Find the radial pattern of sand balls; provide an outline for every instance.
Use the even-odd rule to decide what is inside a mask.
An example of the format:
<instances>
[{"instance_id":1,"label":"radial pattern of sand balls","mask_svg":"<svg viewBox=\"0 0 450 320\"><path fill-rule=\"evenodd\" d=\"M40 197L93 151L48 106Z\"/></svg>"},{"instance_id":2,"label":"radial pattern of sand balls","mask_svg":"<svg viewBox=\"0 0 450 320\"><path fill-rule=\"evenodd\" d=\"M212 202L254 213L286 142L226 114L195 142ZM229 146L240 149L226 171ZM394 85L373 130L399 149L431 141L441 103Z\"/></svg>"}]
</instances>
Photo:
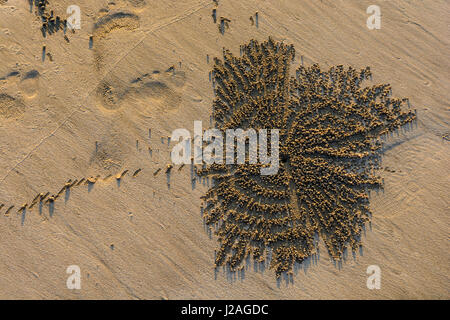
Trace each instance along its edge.
<instances>
[{"instance_id":1,"label":"radial pattern of sand balls","mask_svg":"<svg viewBox=\"0 0 450 320\"><path fill-rule=\"evenodd\" d=\"M316 65L297 68L295 77L290 76L290 67L295 55L294 47L268 40L262 43L253 40L247 45L241 46L241 56L237 57L225 50L223 61L216 58L213 70L216 97L213 106L213 117L216 128L222 131L233 128L280 129L280 168L276 175L260 176L260 164L244 164L238 165L216 164L205 166L197 172L200 176L211 177L214 182L204 197L204 220L209 227L214 227L220 245L216 252L215 266L229 266L232 272L243 268L247 257L262 263L266 260L269 248L271 253L270 266L278 276L285 272L292 272L294 262L300 263L317 252L317 239L322 239L332 260L342 260L345 247L356 251L361 245L361 233L366 222L370 221L369 190L381 187L381 178L375 174L379 165L383 136L415 120L415 114L401 110L407 99L392 98L390 84L362 86L363 82L372 75L369 67L360 71L337 65L324 72Z\"/></svg>"}]
</instances>

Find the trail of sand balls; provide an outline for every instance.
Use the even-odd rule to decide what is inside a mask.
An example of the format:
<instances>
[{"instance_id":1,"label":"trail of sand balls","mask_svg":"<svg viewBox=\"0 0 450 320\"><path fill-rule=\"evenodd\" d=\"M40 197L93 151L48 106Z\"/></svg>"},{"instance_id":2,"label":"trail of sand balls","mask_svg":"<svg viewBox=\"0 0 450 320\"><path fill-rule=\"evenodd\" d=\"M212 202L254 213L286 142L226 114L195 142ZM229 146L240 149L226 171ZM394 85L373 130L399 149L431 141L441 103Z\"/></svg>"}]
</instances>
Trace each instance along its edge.
<instances>
[{"instance_id":1,"label":"trail of sand balls","mask_svg":"<svg viewBox=\"0 0 450 320\"><path fill-rule=\"evenodd\" d=\"M64 185L57 193L53 194L50 192L40 193L36 194L32 201L29 203L25 203L18 207L15 205L9 205L0 203L0 214L3 209L7 210L2 214L5 216L9 216L10 213L14 212L16 208L18 208L15 213L20 213L26 210L31 210L38 204L43 205L47 205L55 202L65 192L84 185L89 187L93 186L100 180L104 181L108 181L113 175L109 174L103 178L99 175L86 178L77 179L73 180L69 179ZM140 168L131 173L128 169L122 171L118 174L115 177L116 182L120 183L121 180L127 175L131 175L132 178L136 178L142 171L144 169ZM163 169L166 174L170 174L172 172L173 166L172 164L168 164L163 168L158 168L152 175L156 177ZM179 172L185 165L181 165L178 169Z\"/></svg>"},{"instance_id":2,"label":"trail of sand balls","mask_svg":"<svg viewBox=\"0 0 450 320\"><path fill-rule=\"evenodd\" d=\"M25 210L30 210L38 204L48 204L53 203L65 192L81 186L86 185L90 187L96 184L100 180L106 181L110 179L113 175L108 175L102 179L100 175L94 177L93 176L86 178L77 179L73 180L69 179L64 185L57 193L53 194L50 192L40 193L36 194L32 201L29 203L25 203L18 208L17 213L19 213ZM0 204L0 210L5 209L4 215L7 216L12 212L13 212L16 207L15 205L10 205ZM119 182L129 173L129 169L122 171L115 176L115 180ZM141 173L142 169L140 168L135 170L131 177L135 178Z\"/></svg>"},{"instance_id":3,"label":"trail of sand balls","mask_svg":"<svg viewBox=\"0 0 450 320\"><path fill-rule=\"evenodd\" d=\"M110 174L103 178L99 175L82 178L73 180L69 179L57 193L51 195L51 192L40 193L36 194L32 201L22 204L19 208L14 205L8 205L0 202L0 214L3 209L5 209L4 216L8 216L17 209L16 213L24 212L24 210L32 210L37 204L41 205L45 205L53 203L65 192L81 186L83 185L91 187L95 185L100 180L107 181L114 175ZM170 175L174 166L169 163L153 172L153 176L156 177L163 169L166 175ZM115 175L115 179L119 184L126 175L130 175L130 171L126 169ZM131 173L131 178L135 178L144 170L140 168ZM184 164L178 167L178 171L181 171L184 166ZM161 137L161 139L167 138L170 142L170 136L165 137ZM151 152L153 148L148 147L149 152ZM148 130L151 136L151 129ZM136 142L138 145L138 140Z\"/></svg>"},{"instance_id":4,"label":"trail of sand balls","mask_svg":"<svg viewBox=\"0 0 450 320\"><path fill-rule=\"evenodd\" d=\"M391 98L391 88L388 83L365 87L360 86L371 74L369 66L359 72L350 67L346 70L340 65L323 72L318 65L297 68L295 77L290 76L290 67L295 55L294 47L270 39L262 44L254 40L241 47L241 57L236 57L226 49L222 61L216 58L212 73L216 97L213 104L213 117L216 128L222 131L235 128L280 129L280 170L274 176L259 176L261 164L227 165L215 164L204 167L196 174L213 177L214 184L203 197L204 203L203 217L207 226L214 228L220 246L216 251L215 266L228 266L232 272L244 269L244 261L251 256L255 261L264 262L270 250L272 254L270 265L278 278L284 272L292 273L294 263L300 263L317 252L317 238L322 239L331 258L335 261L342 260L346 247L355 252L361 245L361 233L365 225L371 218L368 195L370 190L382 187L382 179L375 174L381 162L382 137L415 120L415 113L400 110L408 99Z\"/></svg>"}]
</instances>

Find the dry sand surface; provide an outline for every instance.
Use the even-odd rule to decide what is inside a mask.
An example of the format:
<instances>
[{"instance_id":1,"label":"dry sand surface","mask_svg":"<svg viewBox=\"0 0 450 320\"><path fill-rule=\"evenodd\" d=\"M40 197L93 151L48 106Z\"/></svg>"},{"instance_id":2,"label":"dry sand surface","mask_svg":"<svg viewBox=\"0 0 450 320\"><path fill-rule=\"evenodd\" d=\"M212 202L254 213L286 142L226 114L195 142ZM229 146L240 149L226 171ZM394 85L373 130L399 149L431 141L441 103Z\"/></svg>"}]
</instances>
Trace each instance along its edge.
<instances>
[{"instance_id":1,"label":"dry sand surface","mask_svg":"<svg viewBox=\"0 0 450 320\"><path fill-rule=\"evenodd\" d=\"M175 1L131 0L104 1L72 0L51 1L47 6L57 16L66 17L66 7L75 4L81 8L81 30L64 32L60 30L44 38L41 31L42 22L26 0L1 0L0 5L0 185L0 265L0 299L280 299L449 299L449 218L450 121L448 100L449 84L449 2L410 0L382 1L331 0L315 1L270 0L227 1L197 0ZM350 253L342 264L333 264L322 242L319 257L295 270L293 277L276 278L273 270L255 271L252 264L243 274L231 274L221 268L214 270L214 252L218 245L215 236L206 232L201 213L201 197L209 189L206 180L192 182L192 167L166 169L174 143L167 138L175 128L185 128L192 132L194 120L202 120L205 128L209 125L214 95L209 77L214 57L222 58L223 47L239 57L239 46L252 40L265 41L269 38L295 47L296 53L292 69L317 63L324 70L336 65L352 66L358 70L370 66L374 77L367 84L390 83L395 97L407 97L418 115L412 130L399 130L387 139L380 174L384 181L384 189L370 194L370 207L374 218L362 237L363 248L354 259ZM381 30L368 30L366 8L373 3L381 7ZM369 290L366 285L368 265L378 265L381 269L381 290ZM77 264L81 270L81 290L68 290L66 268ZM56 195L67 183L71 185L54 201L33 201L38 193ZM219 30L221 16L230 20L223 31ZM249 20L258 11L258 26ZM213 22L212 10L217 9L217 23Z\"/></svg>"}]
</instances>

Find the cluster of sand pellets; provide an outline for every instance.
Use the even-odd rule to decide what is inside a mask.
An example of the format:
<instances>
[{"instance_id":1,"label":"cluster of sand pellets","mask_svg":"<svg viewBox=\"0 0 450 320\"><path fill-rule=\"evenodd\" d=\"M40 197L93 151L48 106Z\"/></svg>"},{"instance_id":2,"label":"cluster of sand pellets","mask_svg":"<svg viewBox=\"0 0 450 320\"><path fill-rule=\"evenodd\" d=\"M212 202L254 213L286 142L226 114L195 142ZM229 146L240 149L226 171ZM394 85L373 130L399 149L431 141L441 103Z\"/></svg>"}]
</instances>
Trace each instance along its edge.
<instances>
[{"instance_id":1,"label":"cluster of sand pellets","mask_svg":"<svg viewBox=\"0 0 450 320\"><path fill-rule=\"evenodd\" d=\"M257 28L259 25L259 14L257 10L254 15L250 16L249 19L251 23L252 27L254 24Z\"/></svg>"},{"instance_id":2,"label":"cluster of sand pellets","mask_svg":"<svg viewBox=\"0 0 450 320\"><path fill-rule=\"evenodd\" d=\"M236 57L225 49L223 61L216 58L213 70L216 97L213 104L213 117L216 128L222 131L235 128L280 129L280 167L277 175L260 176L261 164L249 164L247 155L246 163L241 165L216 164L205 166L196 172L201 176L213 178L214 183L204 196L203 217L208 228L214 228L220 245L216 252L215 267L228 266L232 272L243 269L245 260L252 258L258 262L265 262L271 252L270 267L279 276L293 271L293 264L301 262L317 253L317 239L322 239L333 261L343 260L345 248L350 248L354 252L360 247L362 230L371 217L369 205L369 190L382 187L382 180L376 175L381 159L382 136L416 120L416 113L400 109L408 100L391 97L391 86L386 84L363 87L362 83L372 75L369 67L359 71L338 65L322 72L318 65L297 68L296 77L290 76L290 66L295 54L294 47L271 40L261 43L254 40L241 47L241 57Z\"/></svg>"},{"instance_id":3,"label":"cluster of sand pellets","mask_svg":"<svg viewBox=\"0 0 450 320\"><path fill-rule=\"evenodd\" d=\"M30 8L35 6L35 14L39 16L42 22L41 31L44 38L48 34L50 35L59 31L60 30L64 30L67 24L67 20L55 15L54 14L53 10L48 10L47 5L49 5L49 0L29 0ZM67 37L64 38L68 41Z\"/></svg>"},{"instance_id":4,"label":"cluster of sand pellets","mask_svg":"<svg viewBox=\"0 0 450 320\"><path fill-rule=\"evenodd\" d=\"M213 21L216 25L217 22L219 22L218 25L219 32L223 35L225 32L225 30L230 28L231 19L221 16L218 20L217 12L219 3L217 0L214 0L215 8L212 10L212 14L211 14Z\"/></svg>"}]
</instances>

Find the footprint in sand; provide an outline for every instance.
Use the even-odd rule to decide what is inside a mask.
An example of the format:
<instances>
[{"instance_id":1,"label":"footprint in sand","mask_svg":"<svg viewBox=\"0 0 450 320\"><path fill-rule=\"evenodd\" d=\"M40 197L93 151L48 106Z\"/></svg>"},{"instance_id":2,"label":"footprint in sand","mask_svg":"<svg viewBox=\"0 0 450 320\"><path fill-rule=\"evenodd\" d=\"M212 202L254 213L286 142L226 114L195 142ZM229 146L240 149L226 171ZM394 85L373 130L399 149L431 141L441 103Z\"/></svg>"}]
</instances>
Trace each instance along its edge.
<instances>
[{"instance_id":1,"label":"footprint in sand","mask_svg":"<svg viewBox=\"0 0 450 320\"><path fill-rule=\"evenodd\" d=\"M110 73L108 69L118 56L115 40L126 37L126 33L136 30L140 27L138 12L145 7L146 2L142 0L123 0L110 5L100 11L93 33L94 45L94 60L95 68L101 78L106 72L106 77L98 85L96 91L97 103L102 110L109 111L116 111L128 107L135 106L137 111L145 114L172 111L178 109L181 103L187 77L183 71L176 71L173 66L165 71L156 71L142 72L138 77L132 78L120 79ZM126 7L128 11L119 11Z\"/></svg>"},{"instance_id":2,"label":"footprint in sand","mask_svg":"<svg viewBox=\"0 0 450 320\"><path fill-rule=\"evenodd\" d=\"M112 56L117 56L117 48L111 33L131 32L139 28L140 24L139 18L136 14L137 10L128 11L128 7L123 7L123 1L116 3L109 3L107 7L100 10L93 30L93 39L96 43L93 45L94 51L94 64L95 70L101 73L108 65L107 60ZM125 9L125 11L121 11L121 9ZM130 7L133 9L134 6Z\"/></svg>"},{"instance_id":3,"label":"footprint in sand","mask_svg":"<svg viewBox=\"0 0 450 320\"><path fill-rule=\"evenodd\" d=\"M182 95L185 88L186 78L184 71L167 71L163 72L157 71L153 71L153 73L146 73L125 83L121 80L112 78L101 82L97 89L97 93L98 101L101 107L108 110L119 110L127 105L142 106L139 112L147 113L152 111L157 113L177 110L182 102Z\"/></svg>"},{"instance_id":4,"label":"footprint in sand","mask_svg":"<svg viewBox=\"0 0 450 320\"><path fill-rule=\"evenodd\" d=\"M38 94L40 89L39 82L40 74L37 70L33 69L26 72L15 70L9 72L6 76L0 77L0 119L18 120L26 112L26 101L35 98Z\"/></svg>"},{"instance_id":5,"label":"footprint in sand","mask_svg":"<svg viewBox=\"0 0 450 320\"><path fill-rule=\"evenodd\" d=\"M39 90L39 83L40 73L36 70L31 70L24 75L20 82L20 86L21 90L25 96L26 97L30 99L35 97L37 94Z\"/></svg>"},{"instance_id":6,"label":"footprint in sand","mask_svg":"<svg viewBox=\"0 0 450 320\"><path fill-rule=\"evenodd\" d=\"M0 78L0 85L1 83L2 87L6 87L15 84L17 84L20 78L20 72L18 71L11 71L5 76Z\"/></svg>"},{"instance_id":7,"label":"footprint in sand","mask_svg":"<svg viewBox=\"0 0 450 320\"><path fill-rule=\"evenodd\" d=\"M40 75L39 71L33 69L25 73L17 70L11 71L5 76L0 78L1 90L5 92L15 92L29 99L33 98L37 95L40 90L39 81L40 83Z\"/></svg>"},{"instance_id":8,"label":"footprint in sand","mask_svg":"<svg viewBox=\"0 0 450 320\"><path fill-rule=\"evenodd\" d=\"M186 76L184 71L167 70L166 72L154 71L150 74L146 73L141 76L130 81L130 86L128 89L128 96L133 100L141 101L141 105L145 105L147 111L165 112L177 110L182 102L182 97L186 82Z\"/></svg>"}]
</instances>

